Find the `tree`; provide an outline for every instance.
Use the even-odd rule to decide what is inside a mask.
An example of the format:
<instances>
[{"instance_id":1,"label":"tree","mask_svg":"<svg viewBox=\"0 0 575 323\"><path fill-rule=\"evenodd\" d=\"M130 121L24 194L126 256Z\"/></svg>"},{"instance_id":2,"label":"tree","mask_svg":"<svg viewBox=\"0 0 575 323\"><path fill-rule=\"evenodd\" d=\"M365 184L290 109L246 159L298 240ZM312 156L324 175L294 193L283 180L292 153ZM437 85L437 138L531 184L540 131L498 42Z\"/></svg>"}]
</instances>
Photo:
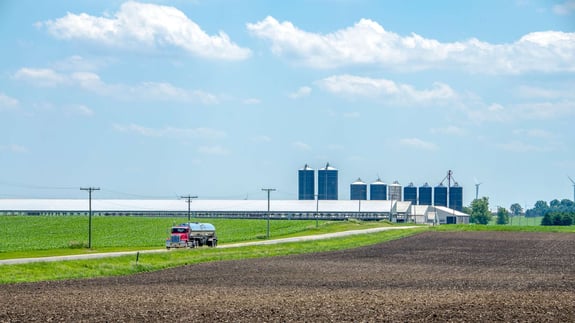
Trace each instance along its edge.
<instances>
[{"instance_id":1,"label":"tree","mask_svg":"<svg viewBox=\"0 0 575 323\"><path fill-rule=\"evenodd\" d=\"M567 213L563 213L562 216L562 220L561 218L562 225L567 226L569 226L573 224L573 218L571 214Z\"/></svg>"},{"instance_id":2,"label":"tree","mask_svg":"<svg viewBox=\"0 0 575 323\"><path fill-rule=\"evenodd\" d=\"M535 204L534 208L526 211L526 216L529 217L545 216L546 214L550 212L550 209L546 201L540 200L535 203Z\"/></svg>"},{"instance_id":3,"label":"tree","mask_svg":"<svg viewBox=\"0 0 575 323\"><path fill-rule=\"evenodd\" d=\"M562 206L566 208L573 208L575 205L575 203L572 201L568 199L562 199L560 203L561 205Z\"/></svg>"},{"instance_id":4,"label":"tree","mask_svg":"<svg viewBox=\"0 0 575 323\"><path fill-rule=\"evenodd\" d=\"M506 209L502 207L498 207L497 215L497 219L496 223L501 225L510 223L509 222L509 211Z\"/></svg>"},{"instance_id":5,"label":"tree","mask_svg":"<svg viewBox=\"0 0 575 323\"><path fill-rule=\"evenodd\" d=\"M520 204L519 203L515 203L510 206L511 215L512 214L514 216L520 216L523 211L523 210Z\"/></svg>"},{"instance_id":6,"label":"tree","mask_svg":"<svg viewBox=\"0 0 575 323\"><path fill-rule=\"evenodd\" d=\"M520 216L522 215L523 210L520 204L519 203L515 203L510 206L510 210L513 217Z\"/></svg>"},{"instance_id":7,"label":"tree","mask_svg":"<svg viewBox=\"0 0 575 323\"><path fill-rule=\"evenodd\" d=\"M542 220L541 221L541 225L544 226L549 226L553 225L553 221L552 217L550 213L548 213L544 215Z\"/></svg>"},{"instance_id":8,"label":"tree","mask_svg":"<svg viewBox=\"0 0 575 323\"><path fill-rule=\"evenodd\" d=\"M489 210L489 203L487 197L483 197L480 199L475 199L471 204L471 211L470 220L472 223L483 224L488 224L492 218L492 214Z\"/></svg>"}]
</instances>

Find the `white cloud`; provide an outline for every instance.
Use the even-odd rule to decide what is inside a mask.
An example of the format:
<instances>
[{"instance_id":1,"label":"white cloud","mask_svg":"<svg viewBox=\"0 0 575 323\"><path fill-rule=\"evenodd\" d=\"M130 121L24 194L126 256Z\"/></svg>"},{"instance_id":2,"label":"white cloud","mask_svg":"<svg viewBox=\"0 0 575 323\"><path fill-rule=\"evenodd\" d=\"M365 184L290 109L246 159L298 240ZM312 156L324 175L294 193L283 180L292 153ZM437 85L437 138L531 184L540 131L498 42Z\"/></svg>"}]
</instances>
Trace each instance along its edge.
<instances>
[{"instance_id":1,"label":"white cloud","mask_svg":"<svg viewBox=\"0 0 575 323\"><path fill-rule=\"evenodd\" d=\"M553 12L558 15L569 15L575 12L575 0L567 0L560 4L557 4L553 6Z\"/></svg>"},{"instance_id":2,"label":"white cloud","mask_svg":"<svg viewBox=\"0 0 575 323\"><path fill-rule=\"evenodd\" d=\"M548 152L554 149L549 146L539 146L528 143L521 141L515 140L504 143L501 143L496 145L498 148L509 152L521 153L536 152Z\"/></svg>"},{"instance_id":3,"label":"white cloud","mask_svg":"<svg viewBox=\"0 0 575 323\"><path fill-rule=\"evenodd\" d=\"M223 156L228 155L230 154L229 150L226 149L220 146L202 146L198 148L198 152L202 154L209 155Z\"/></svg>"},{"instance_id":4,"label":"white cloud","mask_svg":"<svg viewBox=\"0 0 575 323\"><path fill-rule=\"evenodd\" d=\"M187 137L193 137L209 139L219 139L225 137L227 133L216 129L199 127L201 128L179 128L170 126L161 128L152 128L134 124L125 125L115 124L113 126L115 130L122 132L133 133L148 137L174 137L178 138Z\"/></svg>"},{"instance_id":5,"label":"white cloud","mask_svg":"<svg viewBox=\"0 0 575 323\"><path fill-rule=\"evenodd\" d=\"M112 47L139 49L143 47L153 48L170 46L179 48L197 56L216 59L231 60L240 60L248 58L251 54L250 50L239 46L232 42L227 34L221 31L217 35L211 36L202 30L200 26L190 19L181 11L174 7L151 4L147 4L129 1L122 4L119 10L112 17L106 16L99 17L89 15L85 13L78 14L70 13L61 18L38 23L37 26L46 27L50 34L58 38L68 40L85 40Z\"/></svg>"},{"instance_id":6,"label":"white cloud","mask_svg":"<svg viewBox=\"0 0 575 323\"><path fill-rule=\"evenodd\" d=\"M51 65L55 70L68 71L95 71L101 68L101 67L109 64L110 59L104 59L100 58L96 59L87 59L81 56L77 55L73 55L62 60L56 62Z\"/></svg>"},{"instance_id":7,"label":"white cloud","mask_svg":"<svg viewBox=\"0 0 575 323\"><path fill-rule=\"evenodd\" d=\"M462 136L466 134L466 131L462 128L453 125L449 125L449 126L442 128L433 128L429 131L434 134L452 135L457 136Z\"/></svg>"},{"instance_id":8,"label":"white cloud","mask_svg":"<svg viewBox=\"0 0 575 323\"><path fill-rule=\"evenodd\" d=\"M479 73L520 73L532 71L555 72L575 71L575 33L569 33L554 31L536 32L525 35L516 42L504 44L492 44L475 39L471 39L461 42L443 43L434 39L429 39L414 33L408 36L402 36L386 30L376 22L368 19L362 19L353 26L326 34L321 34L304 31L296 27L290 22L278 22L275 18L267 16L263 21L247 24L248 30L256 36L269 41L273 53L315 68L334 68L348 65L365 64L379 65L387 68L412 70L438 68L456 68Z\"/></svg>"},{"instance_id":9,"label":"white cloud","mask_svg":"<svg viewBox=\"0 0 575 323\"><path fill-rule=\"evenodd\" d=\"M62 75L51 69L42 69L26 68L22 68L16 72L13 77L18 80L27 81L39 86L53 87L61 84L67 81L66 77Z\"/></svg>"},{"instance_id":10,"label":"white cloud","mask_svg":"<svg viewBox=\"0 0 575 323\"><path fill-rule=\"evenodd\" d=\"M197 102L205 104L216 104L220 102L216 95L200 90L192 90L180 88L166 82L143 82L137 85L113 84L109 84L102 81L98 74L91 72L60 73L51 69L44 69L22 68L14 74L14 78L19 80L26 81L39 86L55 86L60 85L73 86L77 86L85 90L96 93L103 96L108 96L130 100L140 100L144 99L148 100L171 101Z\"/></svg>"},{"instance_id":11,"label":"white cloud","mask_svg":"<svg viewBox=\"0 0 575 323\"><path fill-rule=\"evenodd\" d=\"M88 117L90 117L94 115L94 111L88 107L84 105L73 105L65 108L68 113L70 114Z\"/></svg>"},{"instance_id":12,"label":"white cloud","mask_svg":"<svg viewBox=\"0 0 575 323\"><path fill-rule=\"evenodd\" d=\"M539 129L514 129L513 134L518 136L525 137L537 138L548 139L552 138L555 136L553 134L545 130Z\"/></svg>"},{"instance_id":13,"label":"white cloud","mask_svg":"<svg viewBox=\"0 0 575 323\"><path fill-rule=\"evenodd\" d=\"M7 95L1 92L0 93L0 110L6 109L10 109L15 108L19 105L19 101L18 100Z\"/></svg>"},{"instance_id":14,"label":"white cloud","mask_svg":"<svg viewBox=\"0 0 575 323\"><path fill-rule=\"evenodd\" d=\"M292 142L292 147L298 150L305 151L311 151L311 146L303 142L296 141L298 142Z\"/></svg>"},{"instance_id":15,"label":"white cloud","mask_svg":"<svg viewBox=\"0 0 575 323\"><path fill-rule=\"evenodd\" d=\"M437 146L433 143L422 140L418 138L402 138L404 139L400 139L399 143L402 145L407 146L418 149L431 151L432 150L437 150Z\"/></svg>"},{"instance_id":16,"label":"white cloud","mask_svg":"<svg viewBox=\"0 0 575 323\"><path fill-rule=\"evenodd\" d=\"M311 94L312 90L311 88L307 86L303 86L294 92L289 94L289 97L292 99L298 99L309 96Z\"/></svg>"},{"instance_id":17,"label":"white cloud","mask_svg":"<svg viewBox=\"0 0 575 323\"><path fill-rule=\"evenodd\" d=\"M391 98L395 104L399 103L406 104L443 101L456 99L457 95L453 89L447 85L442 83L434 83L432 89L420 90L416 90L412 85L398 83L385 79L379 79L349 75L335 75L316 82L321 88L329 92L346 96L357 96L374 98L383 97L389 102Z\"/></svg>"}]
</instances>

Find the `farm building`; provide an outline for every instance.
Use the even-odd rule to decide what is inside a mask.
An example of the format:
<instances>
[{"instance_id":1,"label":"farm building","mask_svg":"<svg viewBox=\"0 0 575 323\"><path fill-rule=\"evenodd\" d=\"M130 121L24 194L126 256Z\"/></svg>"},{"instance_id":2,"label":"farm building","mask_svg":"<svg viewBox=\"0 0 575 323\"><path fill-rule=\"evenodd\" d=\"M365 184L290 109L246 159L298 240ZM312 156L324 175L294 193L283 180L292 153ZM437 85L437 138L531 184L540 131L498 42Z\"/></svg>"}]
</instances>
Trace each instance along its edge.
<instances>
[{"instance_id":1,"label":"farm building","mask_svg":"<svg viewBox=\"0 0 575 323\"><path fill-rule=\"evenodd\" d=\"M269 206L269 216L273 219L305 219L342 220L352 218L363 220L389 220L393 222L410 222L420 224L441 224L450 223L465 224L469 223L469 215L446 207L415 205L408 201L382 200L271 200ZM189 210L192 217L201 218L264 218L268 216L268 200L194 200L189 204L182 200L130 200L108 199L93 199L91 208L95 216L186 216ZM0 199L0 215L82 215L88 212L89 204L86 199Z\"/></svg>"}]
</instances>

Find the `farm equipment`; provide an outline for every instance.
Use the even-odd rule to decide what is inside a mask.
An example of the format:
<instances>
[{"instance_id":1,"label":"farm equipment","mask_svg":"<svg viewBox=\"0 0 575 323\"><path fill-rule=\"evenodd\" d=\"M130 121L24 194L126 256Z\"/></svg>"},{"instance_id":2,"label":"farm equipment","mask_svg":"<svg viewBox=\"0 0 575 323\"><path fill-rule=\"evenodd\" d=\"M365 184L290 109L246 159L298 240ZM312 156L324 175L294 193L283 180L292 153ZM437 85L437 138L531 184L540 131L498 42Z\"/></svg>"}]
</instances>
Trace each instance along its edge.
<instances>
[{"instance_id":1,"label":"farm equipment","mask_svg":"<svg viewBox=\"0 0 575 323\"><path fill-rule=\"evenodd\" d=\"M200 247L205 245L211 247L216 247L217 243L217 238L214 225L207 223L194 223L191 222L187 223L183 223L177 226L173 226L170 231L170 237L166 241L166 247L169 251L170 248L191 248Z\"/></svg>"}]
</instances>

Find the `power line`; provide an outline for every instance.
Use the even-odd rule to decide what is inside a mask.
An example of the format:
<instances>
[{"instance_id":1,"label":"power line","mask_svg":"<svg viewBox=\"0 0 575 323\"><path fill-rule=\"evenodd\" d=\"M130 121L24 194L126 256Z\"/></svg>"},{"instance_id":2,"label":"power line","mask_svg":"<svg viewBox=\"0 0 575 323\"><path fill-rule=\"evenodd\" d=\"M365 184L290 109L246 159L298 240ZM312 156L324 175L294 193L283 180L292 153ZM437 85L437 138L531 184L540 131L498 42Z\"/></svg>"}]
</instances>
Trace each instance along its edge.
<instances>
[{"instance_id":1,"label":"power line","mask_svg":"<svg viewBox=\"0 0 575 323\"><path fill-rule=\"evenodd\" d=\"M191 212L190 208L191 208L192 199L198 198L198 196L192 196L189 195L185 196L180 196L181 199L185 199L188 204L188 226L191 219Z\"/></svg>"}]
</instances>

